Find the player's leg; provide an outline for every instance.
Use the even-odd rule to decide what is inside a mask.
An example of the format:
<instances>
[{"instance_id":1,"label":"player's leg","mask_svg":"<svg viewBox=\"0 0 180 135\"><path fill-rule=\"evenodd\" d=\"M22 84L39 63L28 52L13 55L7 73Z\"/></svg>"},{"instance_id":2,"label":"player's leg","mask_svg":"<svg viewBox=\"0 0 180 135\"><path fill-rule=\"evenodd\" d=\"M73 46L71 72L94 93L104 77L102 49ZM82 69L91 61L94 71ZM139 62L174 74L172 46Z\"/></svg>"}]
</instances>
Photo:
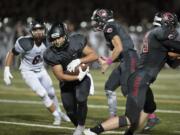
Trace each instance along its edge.
<instances>
[{"instance_id":1,"label":"player's leg","mask_svg":"<svg viewBox=\"0 0 180 135\"><path fill-rule=\"evenodd\" d=\"M117 100L116 91L115 93L116 88L120 86L120 67L118 67L113 70L105 84L105 91L108 103L110 117L116 116L117 112Z\"/></svg>"},{"instance_id":2,"label":"player's leg","mask_svg":"<svg viewBox=\"0 0 180 135\"><path fill-rule=\"evenodd\" d=\"M84 134L87 135L96 135L101 133L105 131L111 130L123 127L126 127L130 125L130 123L129 119L125 116L119 116L121 117L116 116L114 117L112 117L108 119L100 124L97 125L92 128L84 130Z\"/></svg>"},{"instance_id":3,"label":"player's leg","mask_svg":"<svg viewBox=\"0 0 180 135\"><path fill-rule=\"evenodd\" d=\"M28 86L42 99L43 103L46 107L52 114L54 117L54 121L55 119L54 124L56 125L60 125L61 121L60 116L53 102L49 97L48 94L45 89L42 85L39 80L40 75L37 73L32 72L34 71L22 71L21 73L23 78Z\"/></svg>"},{"instance_id":4,"label":"player's leg","mask_svg":"<svg viewBox=\"0 0 180 135\"><path fill-rule=\"evenodd\" d=\"M56 108L56 109L60 114L62 119L65 121L69 122L70 120L67 115L62 112L59 105L57 95L56 97L55 91L53 86L52 81L49 75L46 70L43 70L41 73L41 77L40 79L41 83L46 90L48 94L48 95L52 100Z\"/></svg>"},{"instance_id":5,"label":"player's leg","mask_svg":"<svg viewBox=\"0 0 180 135\"><path fill-rule=\"evenodd\" d=\"M79 125L78 124L77 115L77 105L75 95L75 84L70 82L66 82L66 83L61 82L60 86L61 90L61 97L64 108L67 114L71 121L74 125L75 126Z\"/></svg>"},{"instance_id":6,"label":"player's leg","mask_svg":"<svg viewBox=\"0 0 180 135\"><path fill-rule=\"evenodd\" d=\"M91 84L90 79L89 77L85 77L76 87L76 95L77 107L77 111L78 125L76 129L73 134L74 135L82 135L85 127L85 123L87 115L88 108L87 105L87 101L89 93L90 87Z\"/></svg>"},{"instance_id":7,"label":"player's leg","mask_svg":"<svg viewBox=\"0 0 180 135\"><path fill-rule=\"evenodd\" d=\"M152 91L150 87L149 89L146 96L146 102L144 107L146 111L148 114L148 120L144 128L144 132L145 131L152 129L155 125L159 124L160 120L159 119L155 114L154 112L156 109L156 104L154 100L154 96Z\"/></svg>"},{"instance_id":8,"label":"player's leg","mask_svg":"<svg viewBox=\"0 0 180 135\"><path fill-rule=\"evenodd\" d=\"M129 132L130 130L131 134L132 134L144 120L147 116L147 112L144 112L144 107L146 100L146 95L149 88L150 80L149 76L147 76L145 72L140 72L142 71L135 73L134 74L130 76L129 80L128 87L130 91L130 92L127 97L126 111L126 115L129 119L131 124L131 126L127 132ZM150 110L145 110L148 111Z\"/></svg>"}]
</instances>

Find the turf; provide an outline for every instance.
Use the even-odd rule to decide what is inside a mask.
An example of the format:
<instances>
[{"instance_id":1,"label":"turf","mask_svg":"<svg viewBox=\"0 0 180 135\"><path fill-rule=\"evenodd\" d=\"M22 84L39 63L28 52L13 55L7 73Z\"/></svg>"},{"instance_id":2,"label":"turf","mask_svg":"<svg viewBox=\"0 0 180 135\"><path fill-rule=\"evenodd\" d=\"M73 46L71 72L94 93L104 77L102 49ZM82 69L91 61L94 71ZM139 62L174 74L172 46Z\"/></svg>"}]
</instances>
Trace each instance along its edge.
<instances>
[{"instance_id":1,"label":"turf","mask_svg":"<svg viewBox=\"0 0 180 135\"><path fill-rule=\"evenodd\" d=\"M1 81L0 79L0 135L67 135L72 134L73 130L72 129L60 128L62 129L56 128L36 127L29 125L21 125L9 123L4 124L3 122L27 123L28 124L51 125L53 119L51 115L41 103L41 101L31 90L25 83L22 79L20 74L18 70L12 70L13 75L14 77L12 86L6 86L3 82L3 73L1 69L0 74ZM151 86L155 95L155 98L157 102L158 111L156 112L161 121L162 122L151 131L143 134L158 135L180 135L180 79L179 70L163 69L159 75L156 82ZM98 70L91 70L92 74L94 78L96 93L94 96L90 96L88 102L89 106L90 104L86 124L87 127L90 127L104 120L108 117L107 103L103 88L104 88L104 83L108 76L110 71L103 76ZM124 113L124 108L126 99L121 94L120 88L117 89L118 99L118 107L119 105L118 114L120 115ZM56 89L56 93L60 102L60 94L58 86L58 82L50 71L49 71L51 78L52 76L54 86ZM73 125L70 123L62 122L62 127L68 127L73 128ZM14 103L14 101L22 101L22 103ZM32 103L29 101L37 101L37 103ZM120 130L114 130L117 131L122 131ZM11 101L13 102L6 102ZM28 103L25 102L28 101Z\"/></svg>"}]
</instances>

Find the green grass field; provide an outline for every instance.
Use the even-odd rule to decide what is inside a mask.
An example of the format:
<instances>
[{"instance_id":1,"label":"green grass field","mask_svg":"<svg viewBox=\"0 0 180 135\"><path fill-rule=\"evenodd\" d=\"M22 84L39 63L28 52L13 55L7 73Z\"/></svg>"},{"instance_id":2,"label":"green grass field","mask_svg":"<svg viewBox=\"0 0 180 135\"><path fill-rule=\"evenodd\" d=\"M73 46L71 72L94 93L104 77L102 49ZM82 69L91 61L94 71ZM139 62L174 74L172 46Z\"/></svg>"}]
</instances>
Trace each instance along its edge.
<instances>
[{"instance_id":1,"label":"green grass field","mask_svg":"<svg viewBox=\"0 0 180 135\"><path fill-rule=\"evenodd\" d=\"M1 81L0 79L0 135L72 135L74 126L70 123L62 122L61 126L57 127L51 125L53 118L49 112L45 108L42 104L40 100L26 85L22 79L20 73L16 70L12 70L13 75L14 77L12 86L6 86L3 82L3 73L1 69L0 74ZM158 125L151 131L143 134L154 135L180 135L180 77L179 70L164 69L159 75L156 82L151 86L154 92L157 103L158 110L156 112L162 122ZM108 117L107 103L103 88L104 88L104 83L109 73L103 75L97 70L91 71L94 78L96 93L94 96L90 96L88 101L89 109L86 123L86 127L91 127L96 124L104 120ZM118 99L118 105L119 107L118 112L120 115L124 113L125 98L121 94L120 89L117 89ZM53 83L56 89L56 93L60 101L60 97L58 85L58 81L54 77L50 70L50 74L53 80ZM122 130L115 130L105 134L114 135L122 134Z\"/></svg>"}]
</instances>

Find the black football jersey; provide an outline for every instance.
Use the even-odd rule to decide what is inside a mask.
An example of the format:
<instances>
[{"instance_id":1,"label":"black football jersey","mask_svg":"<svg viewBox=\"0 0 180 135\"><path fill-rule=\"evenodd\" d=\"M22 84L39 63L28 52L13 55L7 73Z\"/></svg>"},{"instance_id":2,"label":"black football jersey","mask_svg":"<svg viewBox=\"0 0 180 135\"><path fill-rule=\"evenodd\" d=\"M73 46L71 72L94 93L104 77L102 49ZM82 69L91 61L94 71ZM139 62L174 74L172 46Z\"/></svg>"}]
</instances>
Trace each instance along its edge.
<instances>
[{"instance_id":1,"label":"black football jersey","mask_svg":"<svg viewBox=\"0 0 180 135\"><path fill-rule=\"evenodd\" d=\"M114 46L112 44L112 42L111 42L114 36L117 35L119 36L122 42L123 46L123 51L127 51L129 49L134 49L134 45L132 40L128 33L125 30L120 24L115 21L111 21L113 22L108 22L108 23L105 27L104 31L104 35L106 39L107 43L107 47L108 46L110 50L113 50Z\"/></svg>"},{"instance_id":2,"label":"black football jersey","mask_svg":"<svg viewBox=\"0 0 180 135\"><path fill-rule=\"evenodd\" d=\"M140 62L138 68L146 70L148 74L154 78L156 78L157 75L166 62L167 60L167 54L169 50L168 49L164 44L164 41L172 41L176 38L177 34L176 32L173 32L167 28L161 27L157 27L147 32L147 33L144 38L143 43L142 54L141 52Z\"/></svg>"},{"instance_id":3,"label":"black football jersey","mask_svg":"<svg viewBox=\"0 0 180 135\"><path fill-rule=\"evenodd\" d=\"M75 59L80 58L83 56L83 50L87 43L87 39L83 36L79 34L72 34L74 35L70 36L68 41L66 45L66 47L62 48L57 48L53 46L51 46L45 51L43 56L44 58L44 60L47 64L52 66L57 65L62 65L64 71L65 71L67 66L71 61Z\"/></svg>"}]
</instances>

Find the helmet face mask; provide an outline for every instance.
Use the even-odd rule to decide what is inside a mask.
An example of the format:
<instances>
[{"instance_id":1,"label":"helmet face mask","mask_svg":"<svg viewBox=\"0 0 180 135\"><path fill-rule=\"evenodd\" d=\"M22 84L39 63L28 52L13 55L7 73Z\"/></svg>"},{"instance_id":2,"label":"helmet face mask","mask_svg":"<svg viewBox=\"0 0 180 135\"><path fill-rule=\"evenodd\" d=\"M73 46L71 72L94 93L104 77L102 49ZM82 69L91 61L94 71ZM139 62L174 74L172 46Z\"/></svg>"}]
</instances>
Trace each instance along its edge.
<instances>
[{"instance_id":1,"label":"helmet face mask","mask_svg":"<svg viewBox=\"0 0 180 135\"><path fill-rule=\"evenodd\" d=\"M162 24L168 27L176 27L176 26L178 22L177 16L176 15L169 12L166 12L162 14Z\"/></svg>"},{"instance_id":2,"label":"helmet face mask","mask_svg":"<svg viewBox=\"0 0 180 135\"><path fill-rule=\"evenodd\" d=\"M156 13L154 17L153 26L158 26L156 27L161 26L162 16L161 18L161 13L159 12L157 13Z\"/></svg>"},{"instance_id":3,"label":"helmet face mask","mask_svg":"<svg viewBox=\"0 0 180 135\"><path fill-rule=\"evenodd\" d=\"M91 24L95 31L101 31L103 30L105 25L108 21L108 20L113 19L113 12L111 10L103 9L96 9L93 13L92 17L91 18Z\"/></svg>"},{"instance_id":4,"label":"helmet face mask","mask_svg":"<svg viewBox=\"0 0 180 135\"><path fill-rule=\"evenodd\" d=\"M63 47L63 46L65 42L66 38L63 36L64 37L59 37L55 39L51 42L53 46L57 47L55 48L59 48Z\"/></svg>"}]
</instances>

